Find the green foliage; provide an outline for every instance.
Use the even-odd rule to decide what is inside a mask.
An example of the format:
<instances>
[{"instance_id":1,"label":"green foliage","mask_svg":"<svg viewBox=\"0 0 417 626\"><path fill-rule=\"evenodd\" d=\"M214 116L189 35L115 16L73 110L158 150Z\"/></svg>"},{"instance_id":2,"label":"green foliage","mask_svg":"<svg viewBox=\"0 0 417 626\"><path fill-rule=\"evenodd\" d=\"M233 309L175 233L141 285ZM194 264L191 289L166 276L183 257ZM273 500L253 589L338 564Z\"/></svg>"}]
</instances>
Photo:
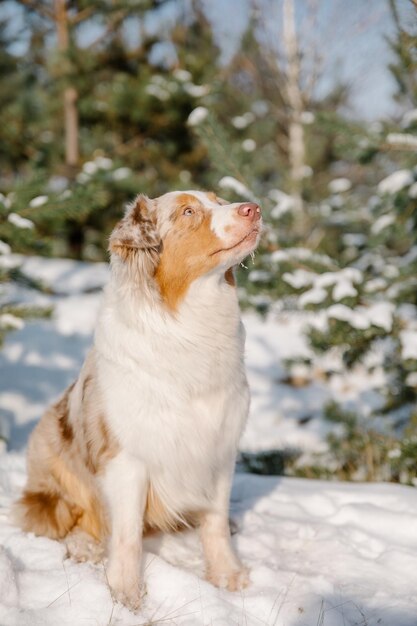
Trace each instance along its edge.
<instances>
[{"instance_id":1,"label":"green foliage","mask_svg":"<svg viewBox=\"0 0 417 626\"><path fill-rule=\"evenodd\" d=\"M285 449L283 450L269 450L250 453L241 451L238 463L241 471L262 475L280 475L291 474L291 469L299 455L298 451Z\"/></svg>"},{"instance_id":2,"label":"green foliage","mask_svg":"<svg viewBox=\"0 0 417 626\"><path fill-rule=\"evenodd\" d=\"M22 271L17 261L10 263L1 263L0 268L0 310L0 348L8 332L22 328L24 324L24 320L28 319L48 317L52 312L52 306L25 304L19 302L15 302L12 297L8 296L7 286L11 283L42 292L48 291L43 284L27 275ZM0 261L7 259L8 255L3 242L2 241L3 251L7 254L0 254Z\"/></svg>"}]
</instances>

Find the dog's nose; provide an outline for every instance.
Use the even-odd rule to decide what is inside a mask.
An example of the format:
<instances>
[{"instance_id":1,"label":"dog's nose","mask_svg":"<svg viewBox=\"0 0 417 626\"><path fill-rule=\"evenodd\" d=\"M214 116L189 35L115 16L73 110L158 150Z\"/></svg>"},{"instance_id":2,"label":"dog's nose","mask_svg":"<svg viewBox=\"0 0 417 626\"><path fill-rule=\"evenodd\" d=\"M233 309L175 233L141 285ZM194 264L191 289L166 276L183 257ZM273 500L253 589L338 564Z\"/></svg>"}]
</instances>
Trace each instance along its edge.
<instances>
[{"instance_id":1,"label":"dog's nose","mask_svg":"<svg viewBox=\"0 0 417 626\"><path fill-rule=\"evenodd\" d=\"M253 222L260 219L261 215L261 210L259 206L255 203L247 202L249 203L244 203L239 206L237 212L241 217L248 219Z\"/></svg>"}]
</instances>

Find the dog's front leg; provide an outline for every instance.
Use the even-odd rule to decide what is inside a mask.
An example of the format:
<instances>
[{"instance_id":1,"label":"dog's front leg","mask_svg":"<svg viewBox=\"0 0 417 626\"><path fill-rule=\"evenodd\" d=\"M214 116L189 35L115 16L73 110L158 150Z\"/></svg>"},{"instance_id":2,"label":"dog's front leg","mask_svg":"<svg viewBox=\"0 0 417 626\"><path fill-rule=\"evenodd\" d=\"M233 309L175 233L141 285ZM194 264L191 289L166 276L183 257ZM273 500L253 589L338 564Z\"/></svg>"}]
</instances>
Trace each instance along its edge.
<instances>
[{"instance_id":1,"label":"dog's front leg","mask_svg":"<svg viewBox=\"0 0 417 626\"><path fill-rule=\"evenodd\" d=\"M249 582L249 570L243 566L232 547L229 522L229 503L231 484L233 472L226 472L220 476L217 484L215 497L212 503L212 508L202 514L200 527L201 537L206 565L206 578L215 586L227 588L230 592L245 588Z\"/></svg>"},{"instance_id":2,"label":"dog's front leg","mask_svg":"<svg viewBox=\"0 0 417 626\"><path fill-rule=\"evenodd\" d=\"M110 522L109 557L107 571L107 578L114 598L136 611L139 607L144 590L141 578L140 567L142 548L143 516L146 502L148 483L148 477L146 469L142 463L128 454L122 452L108 462L102 481L102 488L108 507Z\"/></svg>"}]
</instances>

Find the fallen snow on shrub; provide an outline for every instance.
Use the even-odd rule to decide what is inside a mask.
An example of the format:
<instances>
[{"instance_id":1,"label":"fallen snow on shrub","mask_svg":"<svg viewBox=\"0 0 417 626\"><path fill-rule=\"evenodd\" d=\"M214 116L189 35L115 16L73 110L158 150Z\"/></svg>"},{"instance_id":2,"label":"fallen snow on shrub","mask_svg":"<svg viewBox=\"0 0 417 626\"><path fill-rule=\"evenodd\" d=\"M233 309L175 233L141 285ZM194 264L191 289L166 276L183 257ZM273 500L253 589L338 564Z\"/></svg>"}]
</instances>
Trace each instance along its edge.
<instances>
[{"instance_id":1,"label":"fallen snow on shrub","mask_svg":"<svg viewBox=\"0 0 417 626\"><path fill-rule=\"evenodd\" d=\"M328 186L331 193L336 194L345 192L351 189L352 185L351 181L349 179L345 178L337 178L330 181L330 182Z\"/></svg>"},{"instance_id":2,"label":"fallen snow on shrub","mask_svg":"<svg viewBox=\"0 0 417 626\"><path fill-rule=\"evenodd\" d=\"M8 221L18 228L26 229L30 229L34 228L34 223L30 220L19 215L20 214L14 213L10 213L8 216Z\"/></svg>"},{"instance_id":3,"label":"fallen snow on shrub","mask_svg":"<svg viewBox=\"0 0 417 626\"><path fill-rule=\"evenodd\" d=\"M29 207L32 208L37 208L45 204L48 200L48 196L46 195L41 195L32 199L29 203Z\"/></svg>"},{"instance_id":4,"label":"fallen snow on shrub","mask_svg":"<svg viewBox=\"0 0 417 626\"><path fill-rule=\"evenodd\" d=\"M400 339L402 346L402 357L404 360L411 359L417 359L417 330L405 330L400 332Z\"/></svg>"},{"instance_id":5,"label":"fallen snow on shrub","mask_svg":"<svg viewBox=\"0 0 417 626\"><path fill-rule=\"evenodd\" d=\"M202 106L198 106L189 114L187 122L189 126L196 126L202 122L207 118L208 114L208 109Z\"/></svg>"},{"instance_id":6,"label":"fallen snow on shrub","mask_svg":"<svg viewBox=\"0 0 417 626\"><path fill-rule=\"evenodd\" d=\"M379 194L396 194L402 189L410 185L414 182L414 178L412 172L404 169L405 170L399 170L393 173L379 182L377 189Z\"/></svg>"}]
</instances>

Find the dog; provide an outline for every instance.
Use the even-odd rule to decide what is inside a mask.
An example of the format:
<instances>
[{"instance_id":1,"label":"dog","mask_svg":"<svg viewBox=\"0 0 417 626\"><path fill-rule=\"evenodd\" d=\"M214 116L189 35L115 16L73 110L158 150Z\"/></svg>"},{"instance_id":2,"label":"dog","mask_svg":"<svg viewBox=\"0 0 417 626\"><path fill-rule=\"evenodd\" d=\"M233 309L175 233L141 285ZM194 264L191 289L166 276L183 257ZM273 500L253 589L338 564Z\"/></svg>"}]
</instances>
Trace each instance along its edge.
<instances>
[{"instance_id":1,"label":"dog","mask_svg":"<svg viewBox=\"0 0 417 626\"><path fill-rule=\"evenodd\" d=\"M43 416L30 437L27 458L28 476L26 488L14 509L14 519L23 530L67 542L69 555L80 560L101 560L105 546L108 554L107 577L114 598L137 611L144 591L140 567L143 533L153 530L167 531L190 525L199 527L208 581L232 591L245 587L249 581L248 570L242 565L231 544L228 513L230 493L238 442L248 416L249 392L243 362L244 330L240 317L233 268L258 246L262 225L261 208L253 202L228 203L209 191L172 192L152 200L141 194L129 207L110 235L111 272L96 325L94 342L77 379Z\"/></svg>"}]
</instances>

